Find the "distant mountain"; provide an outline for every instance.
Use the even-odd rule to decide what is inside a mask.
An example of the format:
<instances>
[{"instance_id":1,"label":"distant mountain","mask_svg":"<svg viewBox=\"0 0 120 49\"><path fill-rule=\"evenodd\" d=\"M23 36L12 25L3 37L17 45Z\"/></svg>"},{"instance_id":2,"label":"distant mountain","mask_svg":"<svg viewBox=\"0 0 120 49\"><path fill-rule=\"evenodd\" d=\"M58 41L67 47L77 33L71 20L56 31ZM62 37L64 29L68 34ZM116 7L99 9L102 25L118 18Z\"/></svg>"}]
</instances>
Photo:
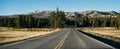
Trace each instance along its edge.
<instances>
[{"instance_id":1,"label":"distant mountain","mask_svg":"<svg viewBox=\"0 0 120 49\"><path fill-rule=\"evenodd\" d=\"M32 17L39 18L49 18L51 15L53 11L44 11L40 12L38 11L34 11L36 12L28 13L34 16Z\"/></svg>"},{"instance_id":2,"label":"distant mountain","mask_svg":"<svg viewBox=\"0 0 120 49\"><path fill-rule=\"evenodd\" d=\"M91 18L96 17L116 17L118 14L118 12L112 11L108 12L98 11L91 10L93 11L89 11L77 12L66 12L66 17L78 17L76 18L83 17L87 17Z\"/></svg>"},{"instance_id":3,"label":"distant mountain","mask_svg":"<svg viewBox=\"0 0 120 49\"><path fill-rule=\"evenodd\" d=\"M74 18L87 17L91 18L98 17L116 17L118 14L119 13L115 11L103 12L105 11L100 11L90 10L92 11L88 11L78 12L65 12L66 17L65 15L65 17L70 18ZM52 12L55 12L53 11L44 11L38 12L40 11L34 11L36 12L32 12L28 14L22 14L25 15L29 15L30 14L34 16L32 17L39 18L49 18L51 16ZM14 18L18 15L10 15L8 16L6 17L8 18ZM2 17L3 19L3 16ZM0 18L1 18L1 17L0 16Z\"/></svg>"},{"instance_id":4,"label":"distant mountain","mask_svg":"<svg viewBox=\"0 0 120 49\"><path fill-rule=\"evenodd\" d=\"M115 17L119 14L117 12L113 11L108 12L100 11L96 11L92 10L94 11L86 11L79 13L83 16L81 17Z\"/></svg>"}]
</instances>

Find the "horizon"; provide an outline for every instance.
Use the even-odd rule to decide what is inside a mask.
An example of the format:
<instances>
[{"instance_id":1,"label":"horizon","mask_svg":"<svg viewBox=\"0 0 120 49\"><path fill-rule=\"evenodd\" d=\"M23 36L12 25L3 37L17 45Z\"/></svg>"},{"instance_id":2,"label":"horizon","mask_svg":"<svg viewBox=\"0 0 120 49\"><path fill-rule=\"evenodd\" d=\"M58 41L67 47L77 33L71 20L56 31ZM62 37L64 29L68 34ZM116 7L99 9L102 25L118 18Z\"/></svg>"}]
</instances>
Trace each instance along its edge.
<instances>
[{"instance_id":1,"label":"horizon","mask_svg":"<svg viewBox=\"0 0 120 49\"><path fill-rule=\"evenodd\" d=\"M38 11L50 11L48 10L53 11L55 11L58 6L59 8L59 9L64 11L67 12L80 12L90 10L88 11L94 10L99 11L103 11L107 12L110 11L114 11L119 12L120 8L119 10L120 7L117 7L120 5L119 1L120 3L120 0L115 0L117 1L111 0L83 0L85 1L81 0L50 0L52 1L46 0L0 0L0 7L1 7L0 11L3 11L1 12L0 13L0 15L7 15L22 14L26 14L30 12L33 12L37 10Z\"/></svg>"},{"instance_id":2,"label":"horizon","mask_svg":"<svg viewBox=\"0 0 120 49\"><path fill-rule=\"evenodd\" d=\"M37 11L37 12L44 12L44 11L56 11L56 10L42 10L43 11L36 10L31 12L26 12L26 13L16 13L16 14L0 15L0 16L9 16L9 15L21 15L21 14L25 14L26 15L27 14L33 13ZM64 11L64 12L79 12L80 13L80 12L85 12L85 11ZM98 10L86 10L86 11L98 11ZM99 12L111 12L111 11L99 11ZM116 10L115 12L117 12ZM63 11L63 10L62 10ZM118 12L119 13L119 12Z\"/></svg>"}]
</instances>

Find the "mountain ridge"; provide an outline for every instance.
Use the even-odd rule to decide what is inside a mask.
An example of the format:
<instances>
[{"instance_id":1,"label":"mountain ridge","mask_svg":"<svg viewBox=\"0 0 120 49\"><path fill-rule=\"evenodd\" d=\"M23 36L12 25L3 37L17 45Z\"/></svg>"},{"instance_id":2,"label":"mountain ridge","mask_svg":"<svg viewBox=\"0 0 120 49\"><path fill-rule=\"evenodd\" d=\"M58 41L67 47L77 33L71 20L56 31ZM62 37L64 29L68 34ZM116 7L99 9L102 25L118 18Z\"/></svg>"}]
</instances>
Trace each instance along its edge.
<instances>
[{"instance_id":1,"label":"mountain ridge","mask_svg":"<svg viewBox=\"0 0 120 49\"><path fill-rule=\"evenodd\" d=\"M119 12L113 11L106 12L104 11L90 10L86 10L88 11L76 12L65 12L65 17L70 18L74 18L87 17L91 18L98 17L117 17L118 13ZM35 12L31 12L27 14L21 14L11 15L7 15L8 18L13 18L18 15L30 15L30 13L33 17L38 18L48 18L53 14L51 13L56 11L44 11L38 12L40 11L33 11ZM2 15L0 18L3 17Z\"/></svg>"}]
</instances>

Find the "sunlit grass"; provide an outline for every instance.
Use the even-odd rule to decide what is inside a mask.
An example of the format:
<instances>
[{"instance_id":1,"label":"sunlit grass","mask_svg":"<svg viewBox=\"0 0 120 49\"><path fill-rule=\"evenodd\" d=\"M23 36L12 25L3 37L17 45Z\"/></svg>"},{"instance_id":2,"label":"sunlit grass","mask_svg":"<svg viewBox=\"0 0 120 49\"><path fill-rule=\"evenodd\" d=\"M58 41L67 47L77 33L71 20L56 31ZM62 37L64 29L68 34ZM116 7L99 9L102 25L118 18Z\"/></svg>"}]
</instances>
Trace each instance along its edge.
<instances>
[{"instance_id":1,"label":"sunlit grass","mask_svg":"<svg viewBox=\"0 0 120 49\"><path fill-rule=\"evenodd\" d=\"M20 29L16 28L18 29L14 28L7 28L1 27L0 30L0 43L13 42L11 41L23 40L24 39L33 37L47 34L57 31L61 30L57 28L58 29L48 28L21 28L23 29L19 28Z\"/></svg>"},{"instance_id":2,"label":"sunlit grass","mask_svg":"<svg viewBox=\"0 0 120 49\"><path fill-rule=\"evenodd\" d=\"M105 28L84 28L83 31L90 33L94 33L103 35L112 36L120 38L120 30L113 27L105 27L107 28L103 27Z\"/></svg>"}]
</instances>

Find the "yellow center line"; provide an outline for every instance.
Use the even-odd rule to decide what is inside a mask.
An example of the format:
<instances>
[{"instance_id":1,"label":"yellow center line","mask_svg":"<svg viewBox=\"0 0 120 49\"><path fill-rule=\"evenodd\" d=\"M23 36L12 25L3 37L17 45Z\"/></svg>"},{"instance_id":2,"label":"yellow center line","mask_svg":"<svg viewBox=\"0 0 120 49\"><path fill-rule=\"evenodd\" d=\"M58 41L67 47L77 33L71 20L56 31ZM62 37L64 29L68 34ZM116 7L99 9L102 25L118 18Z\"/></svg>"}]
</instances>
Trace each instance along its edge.
<instances>
[{"instance_id":1,"label":"yellow center line","mask_svg":"<svg viewBox=\"0 0 120 49\"><path fill-rule=\"evenodd\" d=\"M63 44L65 41L65 40L69 34L70 33L70 29L68 32L60 42L56 45L54 49L60 49Z\"/></svg>"}]
</instances>

